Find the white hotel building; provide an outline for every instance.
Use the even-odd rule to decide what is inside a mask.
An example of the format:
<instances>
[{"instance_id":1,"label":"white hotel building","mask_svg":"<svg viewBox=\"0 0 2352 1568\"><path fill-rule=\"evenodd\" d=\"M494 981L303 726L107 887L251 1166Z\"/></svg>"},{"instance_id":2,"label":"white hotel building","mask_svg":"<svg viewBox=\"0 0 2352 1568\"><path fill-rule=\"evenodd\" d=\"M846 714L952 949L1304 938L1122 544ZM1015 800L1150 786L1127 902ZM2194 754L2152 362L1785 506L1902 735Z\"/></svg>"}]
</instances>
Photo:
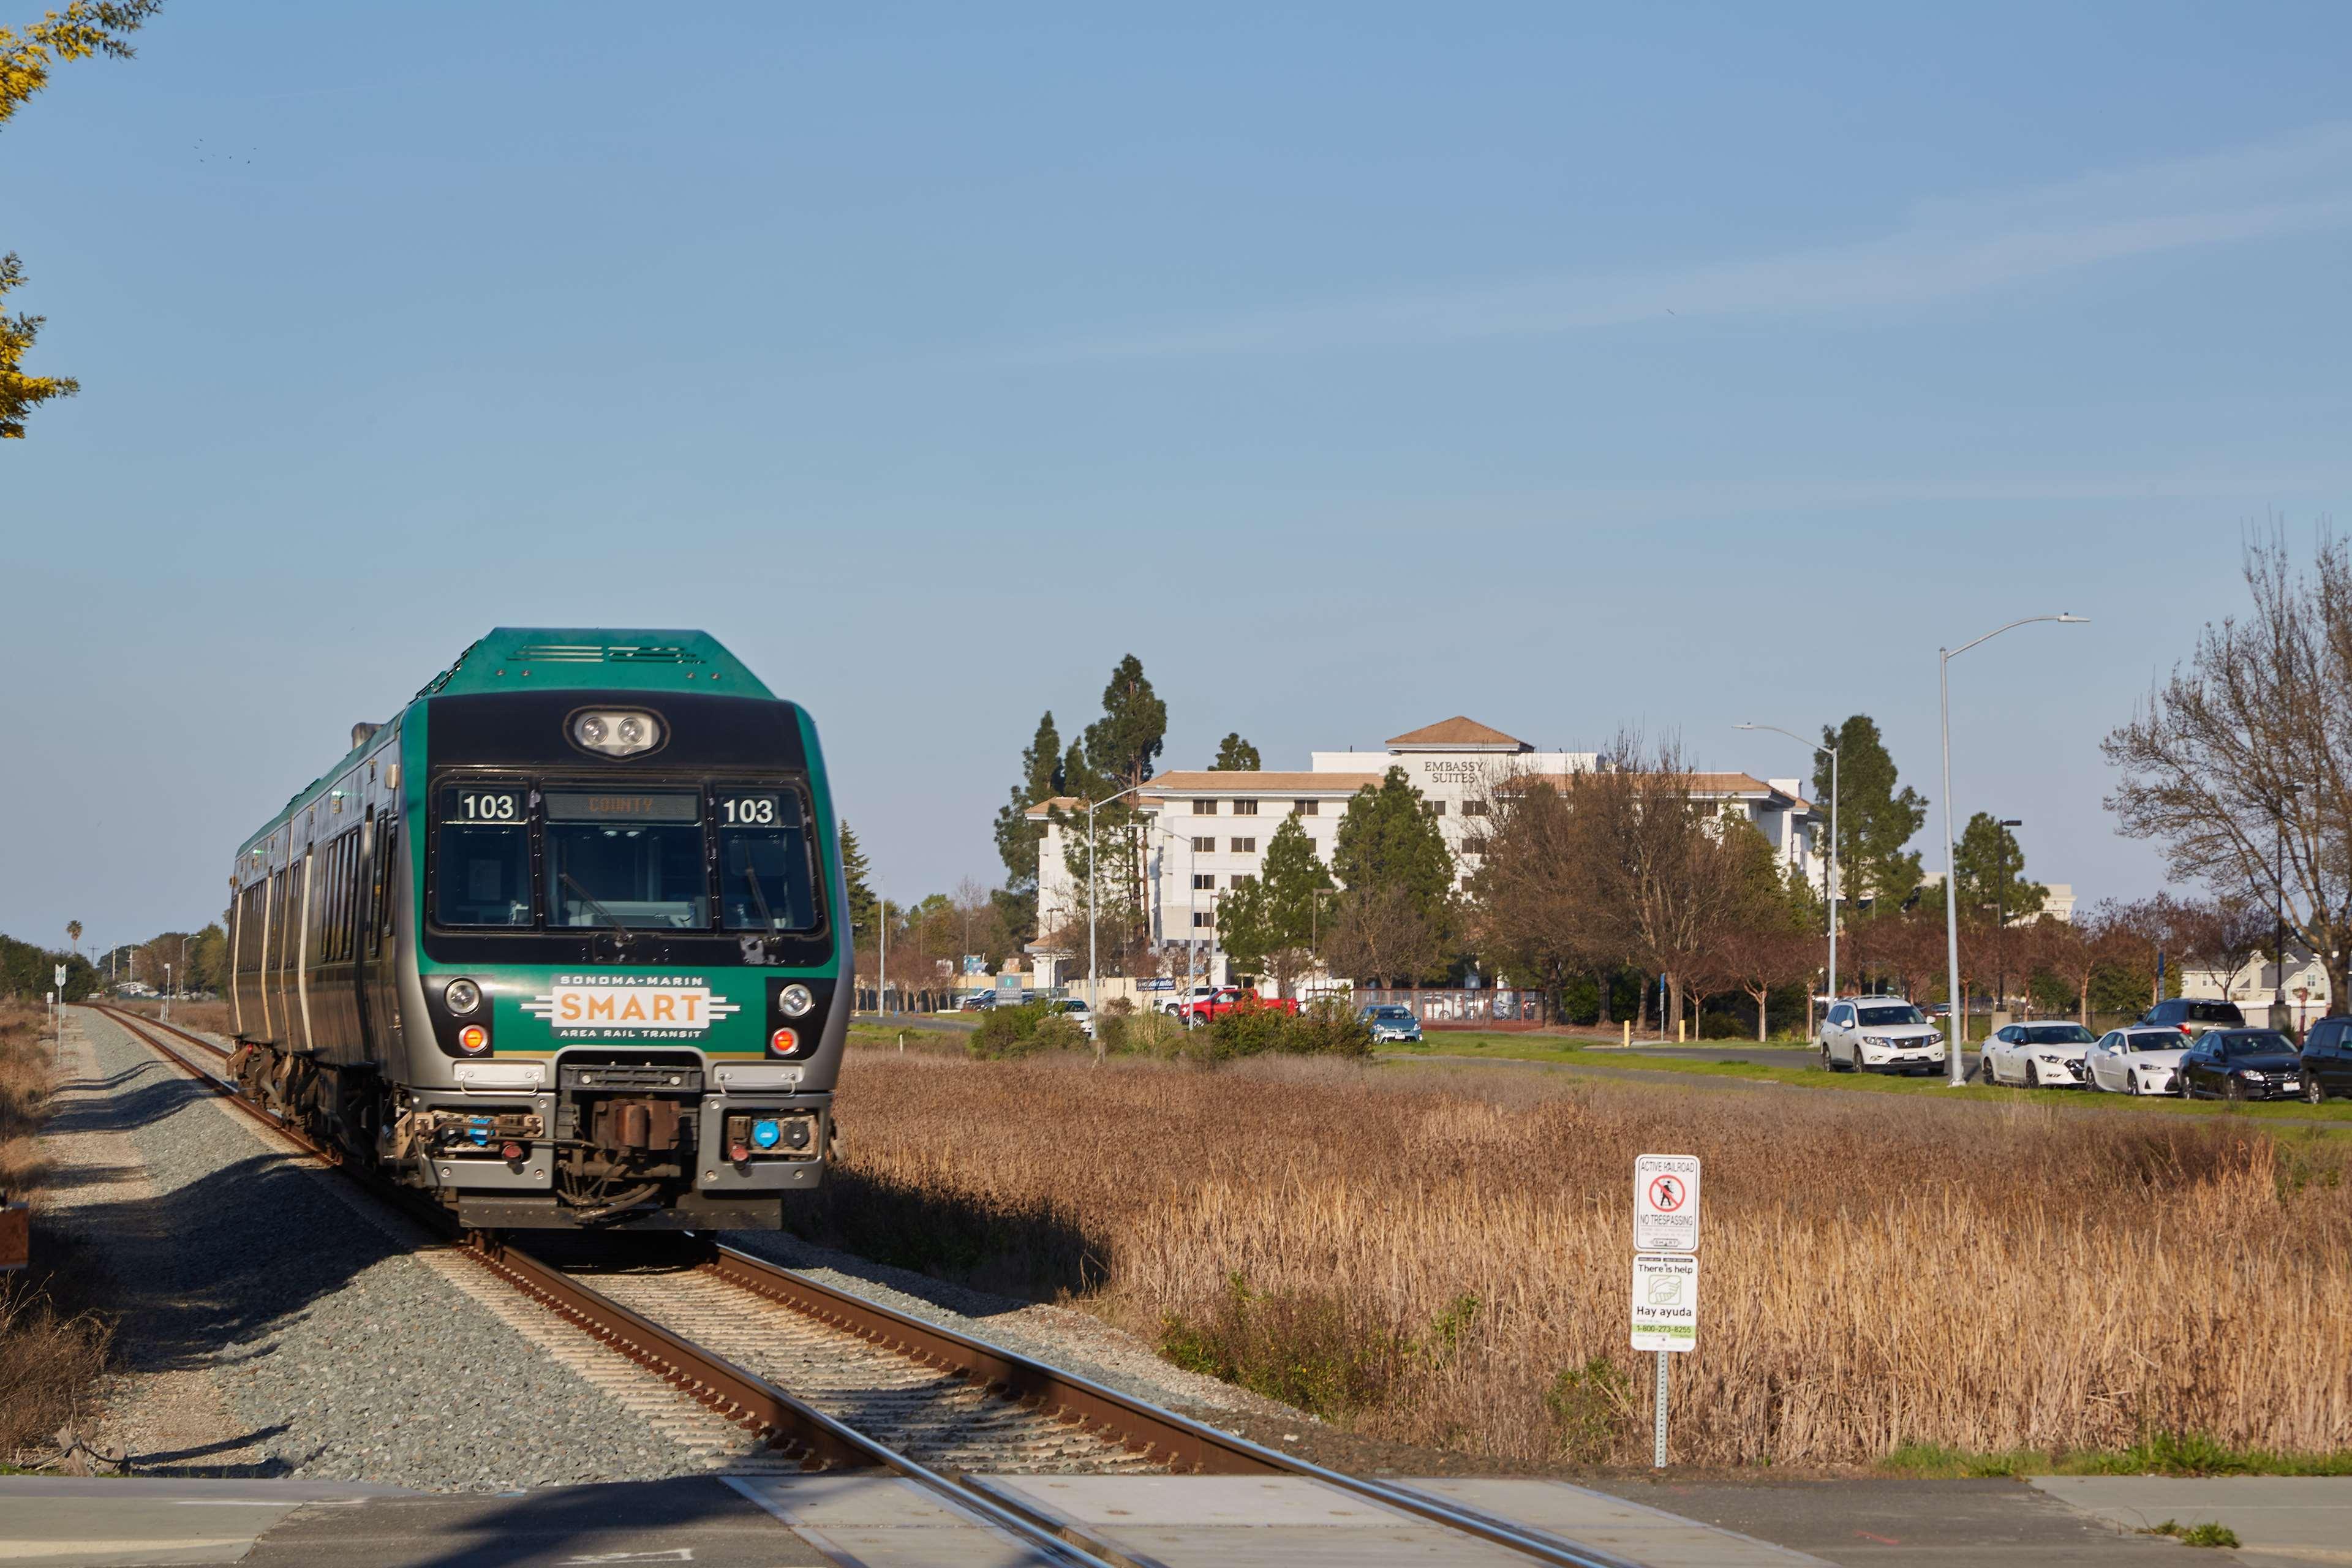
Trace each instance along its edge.
<instances>
[{"instance_id":1,"label":"white hotel building","mask_svg":"<svg viewBox=\"0 0 2352 1568\"><path fill-rule=\"evenodd\" d=\"M1597 753L1546 752L1463 716L1391 738L1381 752L1315 752L1308 772L1171 771L1152 778L1137 795L1148 844L1147 913L1153 942L1180 955L1188 942L1212 960L1214 979L1226 979L1215 934L1219 896L1258 873L1267 846L1285 816L1297 816L1321 860L1329 865L1340 818L1358 790L1379 786L1391 767L1401 767L1435 816L1463 879L1477 868L1475 852L1467 851L1496 784L1528 776L1564 777L1593 768ZM1812 886L1825 884L1826 816L1801 795L1797 778L1761 780L1739 772L1693 774L1694 795L1755 826ZM1039 931L1046 934L1071 927L1086 919L1086 889L1067 871L1066 834L1085 835L1086 802L1058 797L1032 806L1026 816L1044 826L1039 868Z\"/></svg>"}]
</instances>

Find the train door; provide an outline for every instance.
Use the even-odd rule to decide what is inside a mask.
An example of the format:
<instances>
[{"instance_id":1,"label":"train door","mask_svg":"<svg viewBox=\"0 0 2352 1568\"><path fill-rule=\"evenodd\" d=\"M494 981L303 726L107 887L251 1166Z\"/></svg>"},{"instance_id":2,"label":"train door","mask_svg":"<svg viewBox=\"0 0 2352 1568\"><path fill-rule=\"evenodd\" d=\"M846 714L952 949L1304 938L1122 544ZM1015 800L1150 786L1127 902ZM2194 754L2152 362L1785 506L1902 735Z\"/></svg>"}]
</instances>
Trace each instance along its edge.
<instances>
[{"instance_id":1,"label":"train door","mask_svg":"<svg viewBox=\"0 0 2352 1568\"><path fill-rule=\"evenodd\" d=\"M232 1010L232 1034L241 1038L244 1033L242 946L241 942L246 924L247 892L234 873L230 879L231 893L228 966L228 989Z\"/></svg>"},{"instance_id":2,"label":"train door","mask_svg":"<svg viewBox=\"0 0 2352 1568\"><path fill-rule=\"evenodd\" d=\"M311 949L310 929L313 924L315 847L306 846L299 868L299 915L296 927L295 980L302 1037L300 1048L307 1052L316 1050L311 1025L309 971Z\"/></svg>"},{"instance_id":3,"label":"train door","mask_svg":"<svg viewBox=\"0 0 2352 1568\"><path fill-rule=\"evenodd\" d=\"M272 954L273 924L278 915L278 874L266 869L261 879L259 950L254 979L261 1019L261 1039L274 1040L269 994L269 964Z\"/></svg>"}]
</instances>

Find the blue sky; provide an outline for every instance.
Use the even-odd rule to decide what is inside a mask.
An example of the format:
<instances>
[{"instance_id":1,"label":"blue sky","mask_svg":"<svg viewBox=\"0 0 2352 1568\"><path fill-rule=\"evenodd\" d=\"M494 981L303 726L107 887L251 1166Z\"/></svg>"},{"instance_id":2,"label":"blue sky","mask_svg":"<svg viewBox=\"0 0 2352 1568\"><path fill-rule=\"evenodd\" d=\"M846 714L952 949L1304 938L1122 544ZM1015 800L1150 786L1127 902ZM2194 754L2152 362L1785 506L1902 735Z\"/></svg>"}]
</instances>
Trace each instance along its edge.
<instances>
[{"instance_id":1,"label":"blue sky","mask_svg":"<svg viewBox=\"0 0 2352 1568\"><path fill-rule=\"evenodd\" d=\"M2097 740L2242 593L2245 530L2280 518L2301 538L2352 495L2345 377L2352 144L2339 74L2352 14L2323 5L1465 7L1194 8L1141 20L1097 8L322 6L172 4L129 62L75 65L0 134L0 237L34 279L16 301L50 318L32 365L85 384L0 451L1 648L0 930L48 940L69 916L114 939L213 915L236 840L485 627L496 624L705 626L818 716L845 800L894 897L1001 877L986 828L1041 708L1078 728L1121 654L1139 655L1172 711L1167 765L1198 764L1234 728L1280 766L1463 711L1544 745L1594 746L1627 722L1675 731L1706 765L1796 773L1797 748L1729 727L1876 715L1908 780L1936 796L1936 650L2019 615L2071 608L2093 626L2023 628L1955 665L1956 803L2021 817L2030 869L2095 897L2152 890L2159 862L2108 828Z\"/></svg>"}]
</instances>

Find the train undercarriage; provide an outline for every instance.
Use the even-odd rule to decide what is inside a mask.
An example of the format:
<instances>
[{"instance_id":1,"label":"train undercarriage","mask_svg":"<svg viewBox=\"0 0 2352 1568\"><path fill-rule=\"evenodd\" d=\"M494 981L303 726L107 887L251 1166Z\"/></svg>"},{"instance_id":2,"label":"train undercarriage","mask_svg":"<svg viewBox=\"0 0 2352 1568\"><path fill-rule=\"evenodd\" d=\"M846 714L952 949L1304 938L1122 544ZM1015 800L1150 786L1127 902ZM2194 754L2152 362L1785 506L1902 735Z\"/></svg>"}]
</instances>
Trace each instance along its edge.
<instances>
[{"instance_id":1,"label":"train undercarriage","mask_svg":"<svg viewBox=\"0 0 2352 1568\"><path fill-rule=\"evenodd\" d=\"M488 1228L718 1229L777 1227L784 1194L820 1187L834 1128L822 1097L763 1096L755 1101L709 1089L700 1059L681 1054L599 1052L564 1058L555 1068L557 1081L499 1093L419 1089L389 1082L373 1068L333 1066L305 1055L249 1042L239 1045L228 1065L242 1093L304 1131L316 1142L394 1184L416 1189L473 1226Z\"/></svg>"}]
</instances>

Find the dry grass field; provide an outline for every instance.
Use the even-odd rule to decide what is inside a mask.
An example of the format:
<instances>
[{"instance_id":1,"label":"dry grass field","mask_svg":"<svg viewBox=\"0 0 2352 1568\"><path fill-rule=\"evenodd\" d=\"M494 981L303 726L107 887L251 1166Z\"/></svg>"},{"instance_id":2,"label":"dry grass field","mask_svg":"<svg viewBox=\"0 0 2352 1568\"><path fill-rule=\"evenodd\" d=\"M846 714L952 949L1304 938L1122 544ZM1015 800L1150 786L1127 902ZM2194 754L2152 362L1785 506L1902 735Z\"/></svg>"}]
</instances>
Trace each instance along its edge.
<instances>
[{"instance_id":1,"label":"dry grass field","mask_svg":"<svg viewBox=\"0 0 2352 1568\"><path fill-rule=\"evenodd\" d=\"M2044 1107L1562 1081L1509 1070L1257 1059L1213 1073L1143 1062L982 1062L859 1049L840 1083L846 1161L824 1222L837 1243L948 1277L1069 1300L1157 1340L1165 1352L1366 1431L1527 1462L1631 1462L1647 1454L1647 1362L1626 1348L1632 1162L1642 1152L1698 1152L1706 1162L1700 1348L1676 1363L1673 1410L1678 1461L1735 1465L1866 1464L1927 1445L1980 1453L2110 1451L2184 1436L2236 1448L2311 1456L2352 1448L2352 1204L2339 1144L2237 1121L2070 1115Z\"/></svg>"},{"instance_id":2,"label":"dry grass field","mask_svg":"<svg viewBox=\"0 0 2352 1568\"><path fill-rule=\"evenodd\" d=\"M15 1275L0 1275L0 1463L46 1437L70 1418L104 1367L109 1331L97 1317L58 1308L55 1276L67 1256L58 1237L41 1228L36 1211L33 1267ZM43 1029L44 1010L0 1001L0 1191L18 1201L37 1194L43 1169L35 1138L48 1109L52 1080L50 1048Z\"/></svg>"},{"instance_id":3,"label":"dry grass field","mask_svg":"<svg viewBox=\"0 0 2352 1568\"><path fill-rule=\"evenodd\" d=\"M171 1003L169 1016L171 1023L184 1028L224 1035L232 1027L232 1009L226 1001L181 1001ZM160 1002L141 1000L114 1004L147 1017L159 1019L163 1014Z\"/></svg>"}]
</instances>

